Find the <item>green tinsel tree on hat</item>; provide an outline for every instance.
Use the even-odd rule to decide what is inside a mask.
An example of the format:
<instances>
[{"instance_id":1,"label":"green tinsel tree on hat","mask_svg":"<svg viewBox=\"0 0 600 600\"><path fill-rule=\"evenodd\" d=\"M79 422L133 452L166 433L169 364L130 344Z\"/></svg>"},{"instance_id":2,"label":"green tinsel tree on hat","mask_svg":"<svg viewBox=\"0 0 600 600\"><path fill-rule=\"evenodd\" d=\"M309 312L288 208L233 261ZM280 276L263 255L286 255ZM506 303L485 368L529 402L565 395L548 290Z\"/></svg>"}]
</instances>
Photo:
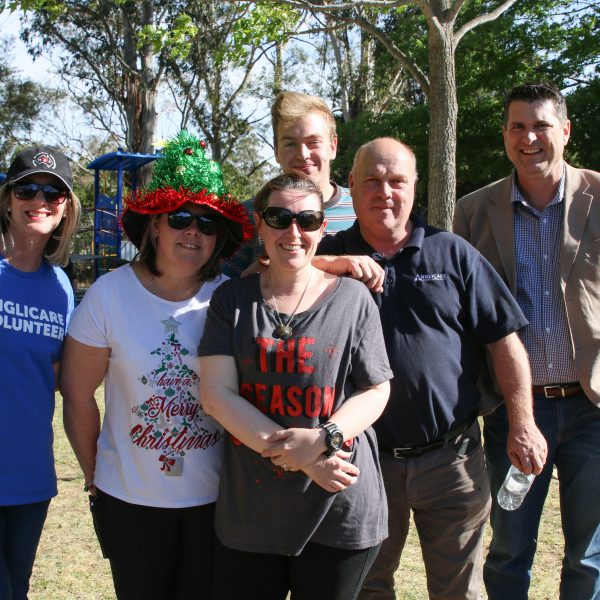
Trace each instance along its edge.
<instances>
[{"instance_id":1,"label":"green tinsel tree on hat","mask_svg":"<svg viewBox=\"0 0 600 600\"><path fill-rule=\"evenodd\" d=\"M253 226L243 205L228 192L223 180L222 170L218 163L207 158L205 151L205 143L186 131L181 131L177 136L165 144L161 157L155 162L152 179L148 186L125 198L126 209L123 214L122 223L128 237L139 249L141 241L140 227L135 227L134 214L141 215L161 214L174 211L189 203L205 206L221 215L234 240L226 246L226 255L232 254L240 244L250 239L253 233Z\"/></svg>"},{"instance_id":2,"label":"green tinsel tree on hat","mask_svg":"<svg viewBox=\"0 0 600 600\"><path fill-rule=\"evenodd\" d=\"M185 189L192 192L199 192L204 191L220 197L227 194L220 165L213 161L208 159L204 150L205 143L186 131L181 131L176 138L167 142L162 151L163 157L157 161L154 168L152 180L148 187L149 192L160 188Z\"/></svg>"}]
</instances>

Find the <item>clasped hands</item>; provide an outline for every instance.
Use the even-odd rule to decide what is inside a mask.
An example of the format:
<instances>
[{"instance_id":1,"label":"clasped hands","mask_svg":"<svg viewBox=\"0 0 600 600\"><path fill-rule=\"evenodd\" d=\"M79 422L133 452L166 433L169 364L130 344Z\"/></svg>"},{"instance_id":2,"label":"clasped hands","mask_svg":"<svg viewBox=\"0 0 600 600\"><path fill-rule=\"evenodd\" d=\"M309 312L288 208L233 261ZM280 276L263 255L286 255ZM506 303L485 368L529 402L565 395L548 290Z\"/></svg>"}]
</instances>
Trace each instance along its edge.
<instances>
[{"instance_id":1,"label":"clasped hands","mask_svg":"<svg viewBox=\"0 0 600 600\"><path fill-rule=\"evenodd\" d=\"M270 445L262 451L262 457L271 459L273 464L286 470L295 471L301 470L318 485L327 491L332 492L340 491L355 483L359 473L359 469L348 461L351 456L351 452L339 451L334 456L327 458L324 453L325 447L324 443L326 432L322 429L291 428L278 431L269 436L265 441Z\"/></svg>"}]
</instances>

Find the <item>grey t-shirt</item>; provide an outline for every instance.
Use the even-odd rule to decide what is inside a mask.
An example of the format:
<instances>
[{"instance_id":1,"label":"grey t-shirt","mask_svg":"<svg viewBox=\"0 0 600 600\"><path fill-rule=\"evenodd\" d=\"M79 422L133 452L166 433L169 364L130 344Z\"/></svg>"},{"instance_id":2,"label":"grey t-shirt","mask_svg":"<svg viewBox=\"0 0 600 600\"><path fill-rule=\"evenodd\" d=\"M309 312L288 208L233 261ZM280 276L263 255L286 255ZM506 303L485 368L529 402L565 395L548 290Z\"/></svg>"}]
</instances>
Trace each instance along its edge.
<instances>
[{"instance_id":1,"label":"grey t-shirt","mask_svg":"<svg viewBox=\"0 0 600 600\"><path fill-rule=\"evenodd\" d=\"M273 310L262 298L258 275L226 281L213 295L199 352L200 356L225 355L234 356L239 376L239 393L284 428L294 427L311 428L325 422L354 391L382 383L392 377L386 353L378 310L367 289L361 282L339 278L335 290L314 308L292 317L293 337L287 341L276 338L274 331L279 323ZM298 555L308 541L344 549L362 549L377 545L387 536L387 507L373 429L369 429L350 442L351 460L360 470L358 481L342 492L328 493L301 472L285 472L230 436L226 444L225 459L216 511L216 531L222 543L231 548L250 552Z\"/></svg>"}]
</instances>

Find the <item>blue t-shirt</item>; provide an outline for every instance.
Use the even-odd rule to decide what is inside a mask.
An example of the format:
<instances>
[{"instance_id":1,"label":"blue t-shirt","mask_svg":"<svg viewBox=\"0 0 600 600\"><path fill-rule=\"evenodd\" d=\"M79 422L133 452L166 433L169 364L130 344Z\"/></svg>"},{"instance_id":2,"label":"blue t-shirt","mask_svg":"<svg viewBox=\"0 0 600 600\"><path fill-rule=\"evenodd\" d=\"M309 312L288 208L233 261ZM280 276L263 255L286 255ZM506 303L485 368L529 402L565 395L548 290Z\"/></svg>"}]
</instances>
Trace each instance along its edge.
<instances>
[{"instance_id":1,"label":"blue t-shirt","mask_svg":"<svg viewBox=\"0 0 600 600\"><path fill-rule=\"evenodd\" d=\"M514 298L495 270L472 246L456 235L430 227L413 218L414 227L410 239L401 251L387 259L374 251L362 237L358 223L348 230L323 239L318 250L319 254L369 255L385 269L384 292L373 296L379 308L387 351L394 377L391 381L390 399L382 416L374 425L380 445L390 447L410 447L424 445L447 433L452 427L469 419L479 412L480 396L476 384L480 369L484 367L484 346L522 328L527 322Z\"/></svg>"},{"instance_id":2,"label":"blue t-shirt","mask_svg":"<svg viewBox=\"0 0 600 600\"><path fill-rule=\"evenodd\" d=\"M62 346L69 318L74 306L73 292L67 276L60 268L49 265L45 260L36 272L23 272L15 269L0 255L0 368L2 383L0 387L0 505L17 505L44 501L56 495L57 489L52 446L53 442L52 420L54 409L55 378L52 364L60 362Z\"/></svg>"},{"instance_id":3,"label":"blue t-shirt","mask_svg":"<svg viewBox=\"0 0 600 600\"><path fill-rule=\"evenodd\" d=\"M325 231L325 235L332 235L350 227L356 219L351 196L349 190L334 183L336 191L333 196L324 203L324 210L327 222ZM254 237L240 248L222 264L221 271L230 278L238 277L247 268L264 254L264 249L256 233ZM243 202L253 221L254 199Z\"/></svg>"}]
</instances>

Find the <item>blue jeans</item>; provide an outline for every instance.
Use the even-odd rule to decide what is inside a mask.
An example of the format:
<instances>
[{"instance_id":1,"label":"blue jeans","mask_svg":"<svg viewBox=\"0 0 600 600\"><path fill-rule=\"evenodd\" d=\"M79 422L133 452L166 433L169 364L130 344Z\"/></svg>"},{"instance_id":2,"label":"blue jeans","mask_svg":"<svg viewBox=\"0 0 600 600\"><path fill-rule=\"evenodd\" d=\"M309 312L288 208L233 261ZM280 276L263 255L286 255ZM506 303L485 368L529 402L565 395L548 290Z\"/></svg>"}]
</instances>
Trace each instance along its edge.
<instances>
[{"instance_id":1,"label":"blue jeans","mask_svg":"<svg viewBox=\"0 0 600 600\"><path fill-rule=\"evenodd\" d=\"M593 405L584 393L564 398L548 399L541 395L534 395L534 412L536 423L548 443L548 459L542 473L537 476L521 507L513 512L500 509L495 499L510 464L506 452L508 425L505 407L501 407L485 418L484 441L493 502L491 517L493 536L484 568L484 580L489 600L527 600L540 519L552 476L553 464L558 472L562 527L565 543L560 588L560 600L600 600L600 409Z\"/></svg>"},{"instance_id":2,"label":"blue jeans","mask_svg":"<svg viewBox=\"0 0 600 600\"><path fill-rule=\"evenodd\" d=\"M29 582L38 545L47 513L50 500L30 504L7 506L0 506L0 600L26 600L29 587Z\"/></svg>"}]
</instances>

